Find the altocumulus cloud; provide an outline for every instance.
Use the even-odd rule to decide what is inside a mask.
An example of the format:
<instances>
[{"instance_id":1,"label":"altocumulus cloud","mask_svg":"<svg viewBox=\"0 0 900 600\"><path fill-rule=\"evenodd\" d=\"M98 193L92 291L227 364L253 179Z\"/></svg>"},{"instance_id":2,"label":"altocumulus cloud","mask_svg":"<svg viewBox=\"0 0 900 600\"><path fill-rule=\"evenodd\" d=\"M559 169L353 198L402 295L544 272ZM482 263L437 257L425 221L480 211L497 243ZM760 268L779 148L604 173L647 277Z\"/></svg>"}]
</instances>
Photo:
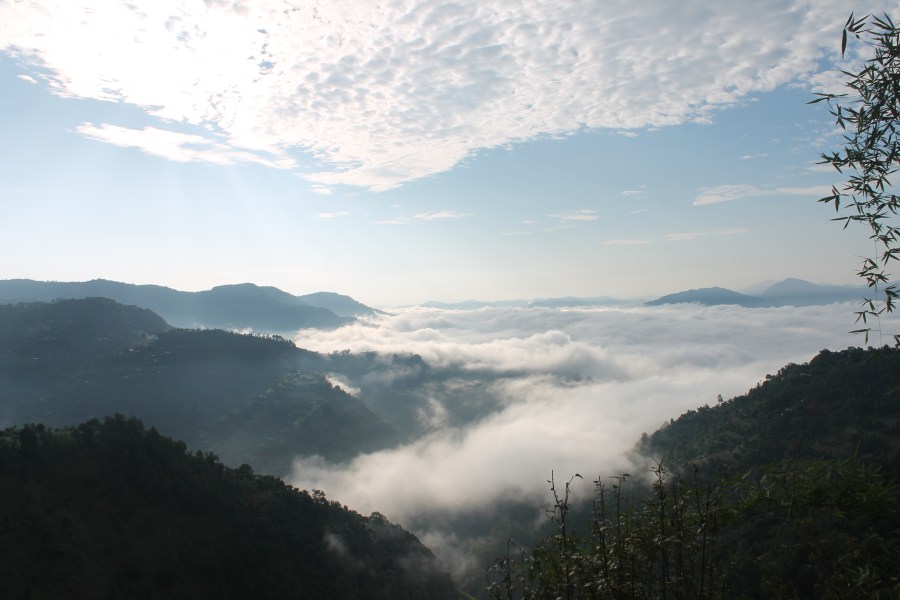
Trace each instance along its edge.
<instances>
[{"instance_id":1,"label":"altocumulus cloud","mask_svg":"<svg viewBox=\"0 0 900 600\"><path fill-rule=\"evenodd\" d=\"M648 1L571 2L562 0L428 1L379 2L370 0L323 2L161 0L150 3L49 0L0 3L0 22L16 25L0 29L0 50L16 58L58 95L129 103L204 134L204 139L167 138L155 128L130 129L121 124L82 125L81 132L109 143L133 146L178 160L254 161L285 169L298 168L321 191L340 183L382 190L449 169L478 149L592 128L622 131L709 120L716 110L736 104L750 94L819 75L822 59L835 57L834 38L849 12L844 0L766 0L750 3ZM897 5L862 1L853 7L859 12L896 10ZM190 152L197 142L203 151Z\"/></svg>"},{"instance_id":2,"label":"altocumulus cloud","mask_svg":"<svg viewBox=\"0 0 900 600\"><path fill-rule=\"evenodd\" d=\"M297 345L325 352L339 350L417 353L433 365L461 367L497 376L484 376L484 385L497 400L495 410L466 424L434 429L405 446L365 455L338 467L310 457L297 460L293 477L296 486L321 489L358 510L383 512L393 519L415 522L432 513L489 510L500 500L531 498L540 506L546 499L546 480L553 469L557 474L612 475L620 469L632 469L627 453L643 431L650 432L685 411L715 400L717 394L729 397L740 394L787 363L807 361L823 348L840 349L863 341L846 333L850 327L852 305L757 309L674 305L658 307L564 310L540 309L489 309L474 311L409 310L364 324L328 331L302 331Z\"/></svg>"}]
</instances>

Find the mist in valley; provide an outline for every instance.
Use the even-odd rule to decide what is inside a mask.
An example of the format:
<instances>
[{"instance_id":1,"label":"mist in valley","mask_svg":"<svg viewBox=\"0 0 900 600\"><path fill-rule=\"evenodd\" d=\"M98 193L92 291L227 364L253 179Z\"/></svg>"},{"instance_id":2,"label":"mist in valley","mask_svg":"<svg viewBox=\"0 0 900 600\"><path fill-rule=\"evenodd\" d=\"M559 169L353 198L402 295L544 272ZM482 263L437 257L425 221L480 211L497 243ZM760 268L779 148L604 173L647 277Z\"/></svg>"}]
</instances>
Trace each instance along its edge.
<instances>
[{"instance_id":1,"label":"mist in valley","mask_svg":"<svg viewBox=\"0 0 900 600\"><path fill-rule=\"evenodd\" d=\"M346 463L332 463L315 456L297 457L289 480L297 487L324 490L329 496L363 513L377 511L411 529L459 574L485 568L475 555L511 532L507 520L515 514L513 533L522 537L546 523L543 509L550 503L547 481L553 472L558 481L581 473L573 488L575 501L591 497L593 480L629 471L637 477L648 469L631 451L643 432L650 433L687 410L742 394L788 363L809 361L821 349L842 349L864 341L851 333L853 305L765 308L681 305L570 309L524 308L487 308L473 311L408 308L330 331L302 330L295 337L296 345L331 356L335 365L349 366L331 374L331 381L366 402L374 412L406 433L406 443L358 456ZM366 356L366 368L352 369L354 357Z\"/></svg>"}]
</instances>

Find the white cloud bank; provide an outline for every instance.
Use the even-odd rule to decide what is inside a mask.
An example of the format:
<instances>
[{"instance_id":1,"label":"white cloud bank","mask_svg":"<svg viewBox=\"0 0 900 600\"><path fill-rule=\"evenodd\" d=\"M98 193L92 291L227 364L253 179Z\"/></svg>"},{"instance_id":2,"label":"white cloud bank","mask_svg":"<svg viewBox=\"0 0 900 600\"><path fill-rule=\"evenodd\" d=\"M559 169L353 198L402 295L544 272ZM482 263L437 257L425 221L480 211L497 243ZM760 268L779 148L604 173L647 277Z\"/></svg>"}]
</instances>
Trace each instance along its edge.
<instances>
[{"instance_id":1,"label":"white cloud bank","mask_svg":"<svg viewBox=\"0 0 900 600\"><path fill-rule=\"evenodd\" d=\"M279 0L113 2L66 0L0 2L0 22L14 25L0 28L0 50L34 66L31 76L46 79L56 95L131 103L152 115L196 127L202 139L182 140L174 131L167 137L155 128L129 129L119 124L83 125L82 132L111 143L121 143L181 161L186 156L185 143L203 146L189 158L217 163L248 159L290 169L301 156L313 156L315 165L302 164L304 177L321 186L348 184L379 190L450 169L475 150L588 128L632 129L708 120L714 111L785 83L808 80L837 50L836 37L850 10L842 0L735 3L701 1L599 2L516 0L443 2L408 0L283 1ZM853 7L859 14L871 9L895 11L897 6L863 2Z\"/></svg>"},{"instance_id":2,"label":"white cloud bank","mask_svg":"<svg viewBox=\"0 0 900 600\"><path fill-rule=\"evenodd\" d=\"M586 478L611 475L629 466L626 454L643 432L652 432L665 421L699 405L713 404L718 393L727 398L743 393L788 362L807 362L822 348L841 349L864 341L845 332L852 328L852 305L758 309L670 305L661 307L567 310L539 309L489 309L474 311L412 310L366 324L329 331L303 331L296 340L300 346L324 352L346 349L355 351L416 352L434 366L457 366L497 374L482 381L497 400L496 411L465 426L439 428L405 446L361 456L338 468L314 458L297 461L292 483L302 488L318 488L361 512L380 511L402 523L438 512L487 511L501 498L531 498L540 506L546 501L546 480L552 470L565 478L579 472Z\"/></svg>"}]
</instances>

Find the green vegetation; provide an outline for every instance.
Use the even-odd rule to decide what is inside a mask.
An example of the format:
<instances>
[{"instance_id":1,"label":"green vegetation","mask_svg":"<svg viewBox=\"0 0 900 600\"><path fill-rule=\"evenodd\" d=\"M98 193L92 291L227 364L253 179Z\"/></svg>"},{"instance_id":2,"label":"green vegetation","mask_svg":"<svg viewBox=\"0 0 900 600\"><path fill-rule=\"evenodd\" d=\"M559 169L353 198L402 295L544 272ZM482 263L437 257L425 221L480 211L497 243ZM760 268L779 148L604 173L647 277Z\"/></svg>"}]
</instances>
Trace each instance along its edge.
<instances>
[{"instance_id":1,"label":"green vegetation","mask_svg":"<svg viewBox=\"0 0 900 600\"><path fill-rule=\"evenodd\" d=\"M851 96L821 93L813 103L826 101L837 125L847 132L842 150L822 154L823 163L830 164L840 173L848 175L842 189L832 188L832 194L819 201L833 204L836 211L847 210L850 214L835 218L846 226L851 222L859 222L868 226L875 249L874 255L864 259L859 275L877 295L867 300L857 317L865 326L857 331L869 334L868 319L893 311L895 302L900 295L897 284L890 281L890 264L900 257L900 232L896 219L900 203L890 180L900 164L900 87L897 82L900 69L900 31L885 13L881 18L869 15L856 20L852 13L843 30L842 56L846 50L849 36L853 36L871 47L874 54L858 72L845 72L848 78L845 83L852 92ZM900 334L894 340L900 346Z\"/></svg>"},{"instance_id":2,"label":"green vegetation","mask_svg":"<svg viewBox=\"0 0 900 600\"><path fill-rule=\"evenodd\" d=\"M299 491L272 477L255 475L247 464L235 470L222 465L213 453L188 453L185 445L145 429L140 421L117 416L101 421L91 420L76 427L54 430L35 424L0 431L0 547L0 595L5 598L334 598L437 599L458 597L449 579L433 556L415 537L377 514L365 518L316 492Z\"/></svg>"},{"instance_id":3,"label":"green vegetation","mask_svg":"<svg viewBox=\"0 0 900 600\"><path fill-rule=\"evenodd\" d=\"M595 481L595 496L589 517L573 521L569 480L560 492L554 479L550 481L553 503L548 514L556 532L517 557L512 550L496 563L488 593L496 599L603 599L686 598L871 599L900 597L900 487L900 351L885 348L877 350L824 351L807 365L790 365L744 396L691 411L639 442L637 452L650 460L651 481L625 474ZM842 55L851 36L868 45L872 53L858 72L845 72L851 95L820 94L812 103L826 101L837 125L846 131L843 148L820 156L847 178L843 186L819 201L833 205L845 227L854 221L868 226L875 250L857 273L874 292L857 314L867 341L873 329L869 322L893 311L900 292L891 278L891 263L900 257L900 228L896 225L900 202L890 182L900 163L900 31L887 15L848 19L843 31ZM723 290L695 290L685 294L692 299L722 301Z\"/></svg>"},{"instance_id":4,"label":"green vegetation","mask_svg":"<svg viewBox=\"0 0 900 600\"><path fill-rule=\"evenodd\" d=\"M752 467L788 459L807 460L857 458L884 466L892 478L900 475L900 350L889 348L866 350L857 348L836 352L823 350L807 364L786 366L746 394L711 407L705 406L690 411L640 442L640 454L656 457L668 465L698 464L709 477L729 477L742 474Z\"/></svg>"},{"instance_id":5,"label":"green vegetation","mask_svg":"<svg viewBox=\"0 0 900 600\"><path fill-rule=\"evenodd\" d=\"M76 424L88 419L118 413L135 416L192 446L218 453L228 465L251 464L260 471L282 475L290 471L292 461L297 455L318 454L332 460L346 460L361 452L384 448L396 442L400 435L359 400L330 384L324 376L307 368L322 360L277 335L243 335L220 330L173 329L149 310L124 306L103 298L0 306L0 394L4 399L0 411L0 420L10 424L37 422L56 427Z\"/></svg>"},{"instance_id":6,"label":"green vegetation","mask_svg":"<svg viewBox=\"0 0 900 600\"><path fill-rule=\"evenodd\" d=\"M552 480L553 505L548 513L556 531L529 551L511 551L494 566L489 593L494 598L638 599L649 598L895 598L900 596L900 508L897 504L900 464L900 349L886 348L875 350L824 351L807 365L789 365L744 396L687 413L637 444L654 477L623 475L595 480L595 495L589 516L578 516L579 506L570 504L569 482L560 491Z\"/></svg>"},{"instance_id":7,"label":"green vegetation","mask_svg":"<svg viewBox=\"0 0 900 600\"><path fill-rule=\"evenodd\" d=\"M253 480L289 490L280 482L251 472L287 473L295 455L320 454L338 461L394 443L415 430L416 409L439 381L452 381L473 393L448 411L448 422L465 421L485 410L470 373L433 367L416 355L320 354L301 350L279 336L238 334L224 331L173 329L151 312L97 298L0 307L0 386L9 423L44 422L42 426L13 427L2 435L3 507L18 507L0 525L14 540L9 569L26 572L14 592L33 596L90 595L79 573L93 572L112 598L177 584L175 595L199 592L222 567L251 579L259 559L190 558L179 550L163 561L155 553L177 534L156 532L153 523L169 524L225 550L239 544L213 520L225 508L266 506L266 501L230 499ZM549 535L526 552L511 547L492 572L491 596L506 598L892 598L900 592L895 565L900 563L897 477L900 473L900 349L823 351L806 365L788 365L744 395L690 411L641 439L636 448L647 468L596 481L592 506L569 502L569 486L554 481ZM486 553L499 531L526 544L532 507L510 502L489 523L466 515L446 516L454 531L482 537ZM378 418L365 404L331 384L323 373L337 372L378 392L373 406L403 428L403 433ZM221 456L230 465L247 464L232 472L212 454L186 455L185 444L162 438L151 425ZM346 540L319 529L328 564L343 558ZM206 482L192 491L167 479L205 482L215 474L228 484L212 493ZM129 418L81 421L114 413L138 415L150 429ZM188 509L189 518L156 507L157 500ZM360 591L350 583L325 597L352 597ZM138 526L129 506L150 501ZM319 494L291 491L338 510ZM44 588L37 564L55 570ZM90 453L99 440L121 440L100 445L108 455ZM243 532L257 525L228 516ZM381 527L378 517L365 520L369 529ZM155 463L156 455L182 457Z\"/></svg>"}]
</instances>

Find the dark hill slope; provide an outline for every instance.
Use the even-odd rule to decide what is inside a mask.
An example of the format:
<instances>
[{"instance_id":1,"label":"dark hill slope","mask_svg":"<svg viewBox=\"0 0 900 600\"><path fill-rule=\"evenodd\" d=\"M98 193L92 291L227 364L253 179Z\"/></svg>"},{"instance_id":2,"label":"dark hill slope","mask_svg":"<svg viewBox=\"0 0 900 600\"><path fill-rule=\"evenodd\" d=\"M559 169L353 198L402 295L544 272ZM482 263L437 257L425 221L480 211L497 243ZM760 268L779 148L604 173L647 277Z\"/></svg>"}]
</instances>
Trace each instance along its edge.
<instances>
[{"instance_id":1,"label":"dark hill slope","mask_svg":"<svg viewBox=\"0 0 900 600\"><path fill-rule=\"evenodd\" d=\"M2 310L17 327L4 329L0 352L0 417L8 424L40 422L53 426L69 425L118 412L143 419L146 423L185 440L189 445L218 453L229 464L249 463L261 471L286 474L295 455L318 454L333 460L346 460L360 452L381 449L397 441L397 431L369 410L362 401L331 385L324 376L303 368L314 354L297 348L292 343L277 336L244 335L218 330L165 329L164 323L147 311L124 307L102 298L24 305Z\"/></svg>"},{"instance_id":2,"label":"dark hill slope","mask_svg":"<svg viewBox=\"0 0 900 600\"><path fill-rule=\"evenodd\" d=\"M710 567L719 571L726 598L899 598L900 580L896 567L900 560L900 513L896 502L900 477L900 348L878 349L849 349L839 352L823 351L806 365L788 365L746 394L717 405L690 411L640 442L640 451L666 463L675 475L667 491L675 497L689 490L707 490L707 496L696 492L695 502L713 497L720 508L721 529L716 533L717 550ZM680 547L690 553L701 540L687 536ZM695 520L701 532L707 517L696 513L677 516Z\"/></svg>"},{"instance_id":3,"label":"dark hill slope","mask_svg":"<svg viewBox=\"0 0 900 600\"><path fill-rule=\"evenodd\" d=\"M152 311L131 306L125 306L104 298L89 298L75 302L0 304L0 373L21 371L40 372L83 363L145 342L152 336L170 329L169 325Z\"/></svg>"},{"instance_id":4,"label":"dark hill slope","mask_svg":"<svg viewBox=\"0 0 900 600\"><path fill-rule=\"evenodd\" d=\"M498 564L491 597L513 599L562 597L587 600L666 598L757 600L776 598L801 600L900 598L900 527L898 449L900 445L900 348L822 352L806 365L789 365L745 395L683 414L638 443L655 478L601 475L595 483L595 501L569 514L569 485L557 479L550 514L557 528L553 535L538 543L528 559L527 570L508 554Z\"/></svg>"},{"instance_id":5,"label":"dark hill slope","mask_svg":"<svg viewBox=\"0 0 900 600\"><path fill-rule=\"evenodd\" d=\"M857 457L874 461L900 476L900 349L886 347L878 350L849 349L839 352L824 350L806 365L790 364L747 393L714 407L704 407L688 412L645 439L641 445L641 452L661 459L671 465L680 465L689 461L707 465L707 471L741 473L752 467L789 459L813 460Z\"/></svg>"},{"instance_id":6,"label":"dark hill slope","mask_svg":"<svg viewBox=\"0 0 900 600\"><path fill-rule=\"evenodd\" d=\"M274 478L255 475L249 468L227 469L212 454L187 454L185 445L145 429L138 420L119 417L88 422L71 429L51 431L37 425L0 432L0 596L6 598L172 598L447 599L456 597L452 584L432 554L414 536L377 515L366 518L320 495L296 490Z\"/></svg>"},{"instance_id":7,"label":"dark hill slope","mask_svg":"<svg viewBox=\"0 0 900 600\"><path fill-rule=\"evenodd\" d=\"M704 305L738 305L748 307L760 306L762 302L757 298L738 293L728 289L719 287L713 287L688 290L666 295L654 300L646 302L646 306L653 306L678 303L698 303Z\"/></svg>"}]
</instances>

